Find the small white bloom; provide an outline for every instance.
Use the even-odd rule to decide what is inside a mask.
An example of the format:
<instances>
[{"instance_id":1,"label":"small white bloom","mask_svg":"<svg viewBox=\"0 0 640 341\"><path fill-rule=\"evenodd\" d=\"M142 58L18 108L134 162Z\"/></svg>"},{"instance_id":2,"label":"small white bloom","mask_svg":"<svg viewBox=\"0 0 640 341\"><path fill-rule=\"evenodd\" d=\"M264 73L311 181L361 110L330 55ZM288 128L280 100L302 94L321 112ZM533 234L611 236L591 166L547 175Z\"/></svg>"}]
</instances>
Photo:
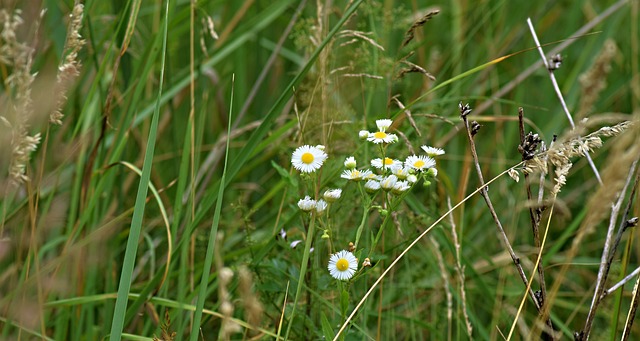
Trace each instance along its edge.
<instances>
[{"instance_id":1,"label":"small white bloom","mask_svg":"<svg viewBox=\"0 0 640 341\"><path fill-rule=\"evenodd\" d=\"M296 248L297 245L303 241L301 240L296 240L292 242L291 241L290 246L292 248Z\"/></svg>"},{"instance_id":2,"label":"small white bloom","mask_svg":"<svg viewBox=\"0 0 640 341\"><path fill-rule=\"evenodd\" d=\"M360 181L360 180L368 178L372 173L370 170L360 171L356 169L351 169L353 170L346 170L342 172L341 178L342 178L354 181Z\"/></svg>"},{"instance_id":3,"label":"small white bloom","mask_svg":"<svg viewBox=\"0 0 640 341\"><path fill-rule=\"evenodd\" d=\"M321 199L316 202L316 207L315 205L316 212L318 215L319 216L323 215L328 205L326 201L322 199Z\"/></svg>"},{"instance_id":4,"label":"small white bloom","mask_svg":"<svg viewBox=\"0 0 640 341\"><path fill-rule=\"evenodd\" d=\"M298 201L298 207L302 210L306 212L308 212L315 209L316 207L316 200L311 199L309 196L305 196L305 198Z\"/></svg>"},{"instance_id":5,"label":"small white bloom","mask_svg":"<svg viewBox=\"0 0 640 341\"><path fill-rule=\"evenodd\" d=\"M341 197L342 189L330 189L325 191L323 195L324 199L325 200L329 203L332 203L336 201Z\"/></svg>"},{"instance_id":6,"label":"small white bloom","mask_svg":"<svg viewBox=\"0 0 640 341\"><path fill-rule=\"evenodd\" d=\"M293 166L298 170L304 173L308 173L313 172L319 169L327 158L327 154L319 148L307 145L302 145L304 146L299 147L293 152L291 161Z\"/></svg>"},{"instance_id":7,"label":"small white bloom","mask_svg":"<svg viewBox=\"0 0 640 341\"><path fill-rule=\"evenodd\" d=\"M402 166L402 162L398 160L390 159L392 158L385 157L384 161L380 158L378 158L371 160L371 165L376 168L381 169L389 169L387 168L393 169L393 168L398 166Z\"/></svg>"},{"instance_id":8,"label":"small white bloom","mask_svg":"<svg viewBox=\"0 0 640 341\"><path fill-rule=\"evenodd\" d=\"M376 144L383 143L393 143L398 141L398 137L394 134L388 133L382 131L378 131L378 132L373 133L368 136L367 140Z\"/></svg>"},{"instance_id":9,"label":"small white bloom","mask_svg":"<svg viewBox=\"0 0 640 341\"><path fill-rule=\"evenodd\" d=\"M378 191L381 187L379 182L375 180L368 180L365 184L365 190L370 193L372 193Z\"/></svg>"},{"instance_id":10,"label":"small white bloom","mask_svg":"<svg viewBox=\"0 0 640 341\"><path fill-rule=\"evenodd\" d=\"M427 175L433 177L433 178L437 177L438 172L436 168L434 166L433 168L429 168L427 172Z\"/></svg>"},{"instance_id":11,"label":"small white bloom","mask_svg":"<svg viewBox=\"0 0 640 341\"><path fill-rule=\"evenodd\" d=\"M418 179L417 179L416 175L412 174L408 175L410 176L407 176L407 181L411 183L413 183L417 182Z\"/></svg>"},{"instance_id":12,"label":"small white bloom","mask_svg":"<svg viewBox=\"0 0 640 341\"><path fill-rule=\"evenodd\" d=\"M390 175L382 180L380 183L381 188L387 191L392 190L395 185L398 179L397 178L395 175Z\"/></svg>"},{"instance_id":13,"label":"small white bloom","mask_svg":"<svg viewBox=\"0 0 640 341\"><path fill-rule=\"evenodd\" d=\"M323 145L316 145L316 148L323 151L327 148Z\"/></svg>"},{"instance_id":14,"label":"small white bloom","mask_svg":"<svg viewBox=\"0 0 640 341\"><path fill-rule=\"evenodd\" d=\"M344 163L344 166L348 169L352 169L356 168L357 163L356 162L355 158L352 156L348 157L347 157Z\"/></svg>"},{"instance_id":15,"label":"small white bloom","mask_svg":"<svg viewBox=\"0 0 640 341\"><path fill-rule=\"evenodd\" d=\"M410 189L411 187L408 181L397 181L393 187L392 190L392 192L396 194L400 194Z\"/></svg>"},{"instance_id":16,"label":"small white bloom","mask_svg":"<svg viewBox=\"0 0 640 341\"><path fill-rule=\"evenodd\" d=\"M421 149L425 151L425 152L429 157L433 157L445 154L445 152L443 149L429 146L424 145L420 147L422 148Z\"/></svg>"},{"instance_id":17,"label":"small white bloom","mask_svg":"<svg viewBox=\"0 0 640 341\"><path fill-rule=\"evenodd\" d=\"M359 138L363 140L368 138L370 133L366 130L362 130L360 131L359 132Z\"/></svg>"},{"instance_id":18,"label":"small white bloom","mask_svg":"<svg viewBox=\"0 0 640 341\"><path fill-rule=\"evenodd\" d=\"M410 167L418 171L421 171L435 166L435 160L430 157L421 155L420 156L412 155L408 157L407 158L405 162L405 166Z\"/></svg>"},{"instance_id":19,"label":"small white bloom","mask_svg":"<svg viewBox=\"0 0 640 341\"><path fill-rule=\"evenodd\" d=\"M350 251L342 250L332 255L329 261L328 265L328 269L332 277L333 277L339 280L347 280L351 278L355 273L358 267L358 261L356 257Z\"/></svg>"},{"instance_id":20,"label":"small white bloom","mask_svg":"<svg viewBox=\"0 0 640 341\"><path fill-rule=\"evenodd\" d=\"M391 167L392 173L398 177L398 179L405 180L410 174L410 169L412 168L407 167L403 167L401 163L398 167Z\"/></svg>"},{"instance_id":21,"label":"small white bloom","mask_svg":"<svg viewBox=\"0 0 640 341\"><path fill-rule=\"evenodd\" d=\"M381 120L376 120L376 124L380 132L384 132L390 127L393 122L391 119L379 119Z\"/></svg>"}]
</instances>

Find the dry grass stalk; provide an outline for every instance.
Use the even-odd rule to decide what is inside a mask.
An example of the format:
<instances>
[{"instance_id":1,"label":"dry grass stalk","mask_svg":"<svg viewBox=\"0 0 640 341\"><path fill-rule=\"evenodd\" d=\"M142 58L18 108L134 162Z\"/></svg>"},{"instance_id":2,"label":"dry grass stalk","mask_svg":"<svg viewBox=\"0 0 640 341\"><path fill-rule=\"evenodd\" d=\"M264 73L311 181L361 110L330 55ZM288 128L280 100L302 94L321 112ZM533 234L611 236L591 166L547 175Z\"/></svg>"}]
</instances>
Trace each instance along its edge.
<instances>
[{"instance_id":1,"label":"dry grass stalk","mask_svg":"<svg viewBox=\"0 0 640 341\"><path fill-rule=\"evenodd\" d=\"M259 298L253 290L253 278L251 272L244 266L239 269L238 275L239 277L239 284L238 288L241 296L246 321L257 330L261 323L264 313L264 309Z\"/></svg>"},{"instance_id":2,"label":"dry grass stalk","mask_svg":"<svg viewBox=\"0 0 640 341\"><path fill-rule=\"evenodd\" d=\"M589 70L579 76L579 80L581 87L581 95L579 107L576 114L576 118L582 118L587 116L589 112L593 110L593 105L597 100L601 91L607 86L606 78L611 69L611 63L618 51L618 49L615 43L612 39L605 40L605 42L600 53L596 58L593 64Z\"/></svg>"},{"instance_id":3,"label":"dry grass stalk","mask_svg":"<svg viewBox=\"0 0 640 341\"><path fill-rule=\"evenodd\" d=\"M29 130L30 121L33 114L31 90L35 75L31 71L33 60L34 48L18 40L15 32L24 22L18 9L12 14L3 8L0 12L0 20L3 24L0 34L0 62L10 68L11 72L5 80L5 87L8 88L5 108L0 119L10 134L2 134L10 137L10 159L8 172L10 183L17 186L19 184L29 180L26 174L26 168L31 153L35 151L40 141L40 134L30 135Z\"/></svg>"},{"instance_id":4,"label":"dry grass stalk","mask_svg":"<svg viewBox=\"0 0 640 341\"><path fill-rule=\"evenodd\" d=\"M81 64L77 57L80 49L84 46L85 42L79 33L82 26L82 21L84 12L82 4L76 4L70 16L69 28L64 47L64 62L59 67L54 92L56 106L49 118L50 122L54 124L61 125L63 116L62 109L67 99L66 93L75 79L79 74Z\"/></svg>"},{"instance_id":5,"label":"dry grass stalk","mask_svg":"<svg viewBox=\"0 0 640 341\"><path fill-rule=\"evenodd\" d=\"M440 12L439 10L433 10L424 15L414 22L407 32L406 31L405 36L401 45L401 48L405 47L408 44L414 39L415 35L415 31L420 27L421 27L428 21Z\"/></svg>"}]
</instances>

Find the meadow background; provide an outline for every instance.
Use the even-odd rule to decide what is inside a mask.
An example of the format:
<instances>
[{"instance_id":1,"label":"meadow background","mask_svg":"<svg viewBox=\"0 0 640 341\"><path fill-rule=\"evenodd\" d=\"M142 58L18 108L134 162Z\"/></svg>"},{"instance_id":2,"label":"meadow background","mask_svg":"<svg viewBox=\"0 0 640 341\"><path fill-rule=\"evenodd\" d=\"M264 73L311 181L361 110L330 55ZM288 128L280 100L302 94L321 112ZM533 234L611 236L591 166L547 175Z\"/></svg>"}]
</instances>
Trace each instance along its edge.
<instances>
[{"instance_id":1,"label":"meadow background","mask_svg":"<svg viewBox=\"0 0 640 341\"><path fill-rule=\"evenodd\" d=\"M602 176L602 186L584 157L572 157L573 164L556 199L548 194L555 184L553 170L541 183L537 174L531 177L534 196L545 187L540 230L549 230L542 256L550 320L557 333L544 332L544 322L530 297L519 310L526 291L481 194L473 195L449 215L445 213L480 186L457 103L471 104L470 119L482 125L474 140L485 181L501 174L487 193L528 278L534 273L538 253L528 210L540 204L528 200L524 175L518 183L502 173L521 161L518 108L523 107L525 131L537 133L548 147L554 137L570 136L571 129L525 21L530 17L548 58L559 52L563 63L554 73L581 136L624 121L638 121L640 97L639 1L475 1L369 0L301 1L295 0L195 1L13 1L2 2L0 49L0 338L4 340L178 340L333 339L344 320L384 271L390 269L339 337L348 340L571 339L585 328L608 230L639 214L636 161L640 152L638 123L616 137L604 137L604 146L589 153ZM426 144L446 150L437 160L438 177L427 186L418 183L387 218L376 209L364 211L357 185L340 178L346 156L355 156L360 168L377 154L374 145L358 139L358 131L375 129L375 119L394 118L393 130L403 137L389 148L402 159ZM637 274L594 309L591 340L640 338L640 326L626 326L628 312L637 304L633 289ZM330 253L348 248L359 225L364 224L362 257L367 254L373 263L348 284L335 281L326 270ZM329 207L330 238L315 231L312 253L305 249L310 218L295 205L304 195L319 196L327 188L344 188L341 199ZM622 233L605 288L611 287L640 266L635 228ZM291 152L303 144L324 145L329 156L313 186L291 167ZM425 230L430 231L391 268L390 264ZM309 256L307 272L299 274L304 257ZM531 290L541 289L537 272ZM371 242L384 225L379 244ZM619 197L620 208L610 207Z\"/></svg>"}]
</instances>

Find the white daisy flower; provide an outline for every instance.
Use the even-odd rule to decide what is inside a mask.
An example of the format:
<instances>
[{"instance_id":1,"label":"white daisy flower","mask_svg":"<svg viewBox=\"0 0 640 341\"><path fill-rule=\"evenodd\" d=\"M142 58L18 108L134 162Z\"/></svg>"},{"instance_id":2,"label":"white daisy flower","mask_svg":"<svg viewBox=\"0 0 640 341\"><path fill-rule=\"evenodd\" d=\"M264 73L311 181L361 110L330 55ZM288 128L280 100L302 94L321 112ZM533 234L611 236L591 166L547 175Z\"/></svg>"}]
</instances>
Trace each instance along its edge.
<instances>
[{"instance_id":1,"label":"white daisy flower","mask_svg":"<svg viewBox=\"0 0 640 341\"><path fill-rule=\"evenodd\" d=\"M316 202L315 209L318 216L319 216L323 215L328 205L326 201L322 199L321 199Z\"/></svg>"},{"instance_id":2,"label":"white daisy flower","mask_svg":"<svg viewBox=\"0 0 640 341\"><path fill-rule=\"evenodd\" d=\"M356 169L351 169L353 170L346 170L342 172L341 178L342 178L355 181L359 181L363 179L368 178L372 173L370 170L360 171Z\"/></svg>"},{"instance_id":3,"label":"white daisy flower","mask_svg":"<svg viewBox=\"0 0 640 341\"><path fill-rule=\"evenodd\" d=\"M367 192L372 193L378 191L381 187L379 182L375 180L369 180L365 183L364 187Z\"/></svg>"},{"instance_id":4,"label":"white daisy flower","mask_svg":"<svg viewBox=\"0 0 640 341\"><path fill-rule=\"evenodd\" d=\"M425 169L431 168L435 166L435 160L430 157L421 155L420 156L412 155L407 158L405 162L405 166L410 167L418 171L427 170Z\"/></svg>"},{"instance_id":5,"label":"white daisy flower","mask_svg":"<svg viewBox=\"0 0 640 341\"><path fill-rule=\"evenodd\" d=\"M376 124L380 132L384 132L390 127L393 122L391 119L379 119L381 120L376 120Z\"/></svg>"},{"instance_id":6,"label":"white daisy flower","mask_svg":"<svg viewBox=\"0 0 640 341\"><path fill-rule=\"evenodd\" d=\"M394 134L388 133L381 131L377 131L379 132L372 133L368 136L367 140L376 144L383 143L393 143L398 141L398 137Z\"/></svg>"},{"instance_id":7,"label":"white daisy flower","mask_svg":"<svg viewBox=\"0 0 640 341\"><path fill-rule=\"evenodd\" d=\"M356 168L357 163L354 157L352 156L348 157L347 157L344 163L344 166L348 169L352 169Z\"/></svg>"},{"instance_id":8,"label":"white daisy flower","mask_svg":"<svg viewBox=\"0 0 640 341\"><path fill-rule=\"evenodd\" d=\"M429 157L433 157L445 154L445 152L443 149L429 146L424 145L420 147Z\"/></svg>"},{"instance_id":9,"label":"white daisy flower","mask_svg":"<svg viewBox=\"0 0 640 341\"><path fill-rule=\"evenodd\" d=\"M319 169L327 158L328 157L326 153L317 147L306 145L302 145L304 146L299 147L293 152L291 161L293 166L298 170L304 173L308 173L313 172Z\"/></svg>"},{"instance_id":10,"label":"white daisy flower","mask_svg":"<svg viewBox=\"0 0 640 341\"><path fill-rule=\"evenodd\" d=\"M406 177L408 178L406 180L411 183L414 183L418 181L416 180L418 180L416 175L412 174L410 174L410 175Z\"/></svg>"},{"instance_id":11,"label":"white daisy flower","mask_svg":"<svg viewBox=\"0 0 640 341\"><path fill-rule=\"evenodd\" d=\"M306 212L308 212L315 209L316 207L316 200L311 199L309 196L305 196L305 198L298 201L298 207L302 210Z\"/></svg>"},{"instance_id":12,"label":"white daisy flower","mask_svg":"<svg viewBox=\"0 0 640 341\"><path fill-rule=\"evenodd\" d=\"M341 197L342 189L330 189L325 191L323 195L324 199L325 200L329 203L332 203L336 201Z\"/></svg>"},{"instance_id":13,"label":"white daisy flower","mask_svg":"<svg viewBox=\"0 0 640 341\"><path fill-rule=\"evenodd\" d=\"M381 188L387 191L392 190L398 180L396 176L394 175L390 175L382 180L380 183Z\"/></svg>"},{"instance_id":14,"label":"white daisy flower","mask_svg":"<svg viewBox=\"0 0 640 341\"><path fill-rule=\"evenodd\" d=\"M397 181L394 186L393 185L392 192L395 194L400 194L410 189L411 187L408 181Z\"/></svg>"},{"instance_id":15,"label":"white daisy flower","mask_svg":"<svg viewBox=\"0 0 640 341\"><path fill-rule=\"evenodd\" d=\"M366 130L362 130L360 131L359 132L359 138L362 140L367 139L369 137L370 133L370 132Z\"/></svg>"},{"instance_id":16,"label":"white daisy flower","mask_svg":"<svg viewBox=\"0 0 640 341\"><path fill-rule=\"evenodd\" d=\"M328 265L328 269L332 277L333 277L339 280L347 280L351 278L355 273L358 267L358 261L356 257L350 251L342 250L332 255L329 261Z\"/></svg>"},{"instance_id":17,"label":"white daisy flower","mask_svg":"<svg viewBox=\"0 0 640 341\"><path fill-rule=\"evenodd\" d=\"M401 163L399 166L395 167L391 166L392 174L393 174L397 176L399 180L405 180L410 174L410 172L411 168L407 167L403 167Z\"/></svg>"},{"instance_id":18,"label":"white daisy flower","mask_svg":"<svg viewBox=\"0 0 640 341\"><path fill-rule=\"evenodd\" d=\"M380 158L378 158L371 160L371 165L376 168L381 169L385 169L390 168L392 169L397 166L402 166L402 162L398 160L390 159L392 158L385 157L384 161Z\"/></svg>"}]
</instances>

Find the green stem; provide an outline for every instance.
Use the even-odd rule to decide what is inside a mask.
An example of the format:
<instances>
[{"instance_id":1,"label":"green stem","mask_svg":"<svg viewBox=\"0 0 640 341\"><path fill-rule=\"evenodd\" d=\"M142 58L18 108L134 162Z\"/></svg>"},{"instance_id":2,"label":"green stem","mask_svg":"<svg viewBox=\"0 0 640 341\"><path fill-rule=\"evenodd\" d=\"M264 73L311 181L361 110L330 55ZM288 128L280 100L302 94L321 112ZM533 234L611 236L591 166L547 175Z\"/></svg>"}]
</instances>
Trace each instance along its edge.
<instances>
[{"instance_id":1,"label":"green stem","mask_svg":"<svg viewBox=\"0 0 640 341\"><path fill-rule=\"evenodd\" d=\"M290 317L289 322L285 336L285 340L287 340L292 326L294 321L297 304L299 299L305 275L307 270L310 251L314 235L315 225L315 214L311 212L311 219L309 229L306 240L304 253L301 265L299 277L296 290L292 312Z\"/></svg>"}]
</instances>

